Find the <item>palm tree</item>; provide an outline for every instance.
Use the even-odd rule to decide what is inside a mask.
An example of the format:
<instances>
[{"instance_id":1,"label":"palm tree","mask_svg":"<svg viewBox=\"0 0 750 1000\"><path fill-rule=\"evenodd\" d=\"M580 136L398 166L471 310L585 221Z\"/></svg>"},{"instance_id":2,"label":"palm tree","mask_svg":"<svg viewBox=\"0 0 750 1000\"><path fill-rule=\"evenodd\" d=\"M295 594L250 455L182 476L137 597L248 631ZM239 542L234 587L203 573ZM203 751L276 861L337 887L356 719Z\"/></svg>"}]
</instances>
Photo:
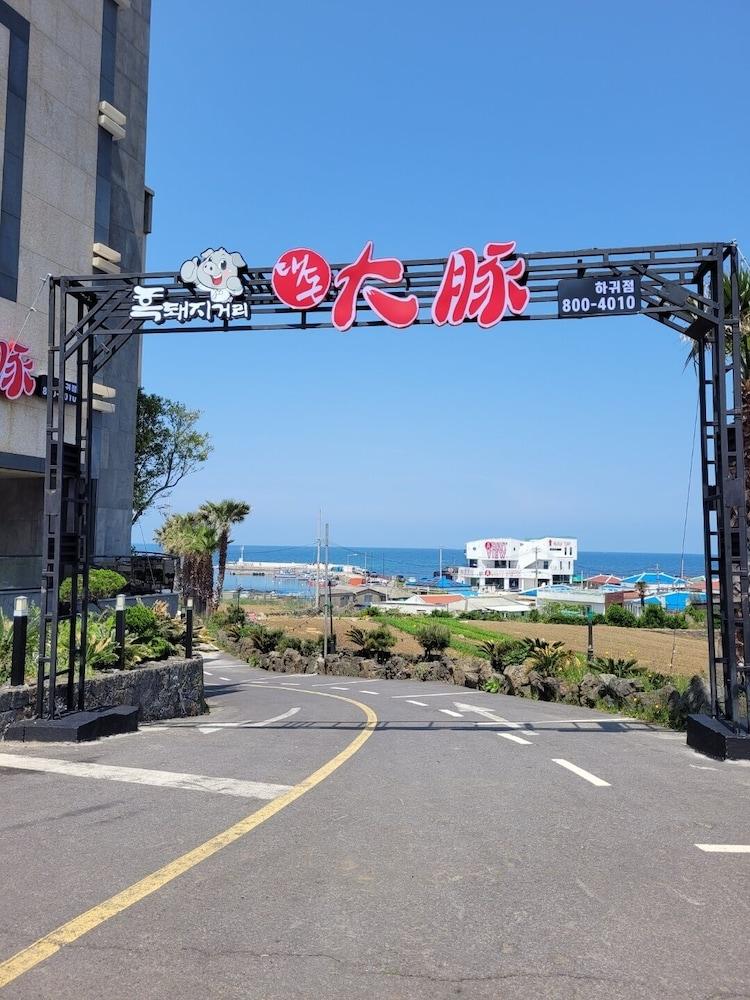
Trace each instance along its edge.
<instances>
[{"instance_id":1,"label":"palm tree","mask_svg":"<svg viewBox=\"0 0 750 1000\"><path fill-rule=\"evenodd\" d=\"M639 596L641 611L643 611L645 607L646 583L642 580L640 580L635 583L635 588Z\"/></svg>"},{"instance_id":2,"label":"palm tree","mask_svg":"<svg viewBox=\"0 0 750 1000\"><path fill-rule=\"evenodd\" d=\"M218 533L219 541L219 557L216 588L216 601L217 605L222 599L227 558L227 552L230 541L229 535L232 525L241 523L251 512L251 506L245 502L231 499L215 502L206 502L199 507L200 512Z\"/></svg>"},{"instance_id":3,"label":"palm tree","mask_svg":"<svg viewBox=\"0 0 750 1000\"><path fill-rule=\"evenodd\" d=\"M181 574L180 589L184 598L192 597L199 614L213 609L213 553L220 545L220 535L200 511L191 513L170 515L155 533L155 539L163 548L179 557Z\"/></svg>"}]
</instances>

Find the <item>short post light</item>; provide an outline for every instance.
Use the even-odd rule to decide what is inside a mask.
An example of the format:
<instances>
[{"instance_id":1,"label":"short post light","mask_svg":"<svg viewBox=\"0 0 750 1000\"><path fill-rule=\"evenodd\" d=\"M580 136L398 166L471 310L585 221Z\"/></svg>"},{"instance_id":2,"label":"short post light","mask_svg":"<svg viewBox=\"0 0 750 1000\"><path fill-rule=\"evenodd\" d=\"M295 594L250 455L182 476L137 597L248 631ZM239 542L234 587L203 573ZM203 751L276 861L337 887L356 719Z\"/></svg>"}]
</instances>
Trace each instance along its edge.
<instances>
[{"instance_id":1,"label":"short post light","mask_svg":"<svg viewBox=\"0 0 750 1000\"><path fill-rule=\"evenodd\" d=\"M587 651L587 663L592 664L594 657L593 624L593 613L589 610L587 617L588 634Z\"/></svg>"},{"instance_id":2,"label":"short post light","mask_svg":"<svg viewBox=\"0 0 750 1000\"><path fill-rule=\"evenodd\" d=\"M187 659L192 658L193 630L193 597L188 597L186 601L186 625L185 648L185 654Z\"/></svg>"},{"instance_id":3,"label":"short post light","mask_svg":"<svg viewBox=\"0 0 750 1000\"><path fill-rule=\"evenodd\" d=\"M118 668L122 671L125 667L125 615L126 599L124 594L118 594L116 597L115 620L115 633L117 649L117 656Z\"/></svg>"},{"instance_id":4,"label":"short post light","mask_svg":"<svg viewBox=\"0 0 750 1000\"><path fill-rule=\"evenodd\" d=\"M26 648L28 624L28 597L20 596L15 599L14 607L13 637L11 667L11 685L18 686L24 684Z\"/></svg>"}]
</instances>

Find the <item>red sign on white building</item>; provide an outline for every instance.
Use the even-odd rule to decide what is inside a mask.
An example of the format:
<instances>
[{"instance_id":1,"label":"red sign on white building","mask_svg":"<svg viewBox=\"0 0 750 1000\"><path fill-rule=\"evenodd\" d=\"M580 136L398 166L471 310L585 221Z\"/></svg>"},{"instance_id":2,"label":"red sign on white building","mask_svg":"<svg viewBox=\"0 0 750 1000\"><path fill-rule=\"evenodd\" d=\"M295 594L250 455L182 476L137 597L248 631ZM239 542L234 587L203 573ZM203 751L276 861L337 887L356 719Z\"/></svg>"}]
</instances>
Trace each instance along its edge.
<instances>
[{"instance_id":1,"label":"red sign on white building","mask_svg":"<svg viewBox=\"0 0 750 1000\"><path fill-rule=\"evenodd\" d=\"M15 400L24 395L32 395L35 389L36 381L32 374L33 368L33 361L28 355L29 348L17 342L0 340L0 393L10 400Z\"/></svg>"}]
</instances>

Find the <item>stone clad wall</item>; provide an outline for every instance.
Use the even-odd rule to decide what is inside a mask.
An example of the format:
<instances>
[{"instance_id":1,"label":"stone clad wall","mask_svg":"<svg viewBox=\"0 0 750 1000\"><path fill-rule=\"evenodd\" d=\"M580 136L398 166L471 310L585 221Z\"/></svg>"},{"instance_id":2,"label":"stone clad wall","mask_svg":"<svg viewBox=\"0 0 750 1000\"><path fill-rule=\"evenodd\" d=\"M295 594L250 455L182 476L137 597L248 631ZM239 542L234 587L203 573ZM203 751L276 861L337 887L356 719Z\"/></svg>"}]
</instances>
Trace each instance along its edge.
<instances>
[{"instance_id":1,"label":"stone clad wall","mask_svg":"<svg viewBox=\"0 0 750 1000\"><path fill-rule=\"evenodd\" d=\"M201 715L205 710L203 679L203 662L201 656L188 660L173 659L125 671L115 671L98 675L85 681L85 701L87 709L118 705L138 705L140 722ZM32 718L35 713L36 685L0 688L0 739L10 724L21 718ZM57 707L64 708L65 684L57 684Z\"/></svg>"}]
</instances>

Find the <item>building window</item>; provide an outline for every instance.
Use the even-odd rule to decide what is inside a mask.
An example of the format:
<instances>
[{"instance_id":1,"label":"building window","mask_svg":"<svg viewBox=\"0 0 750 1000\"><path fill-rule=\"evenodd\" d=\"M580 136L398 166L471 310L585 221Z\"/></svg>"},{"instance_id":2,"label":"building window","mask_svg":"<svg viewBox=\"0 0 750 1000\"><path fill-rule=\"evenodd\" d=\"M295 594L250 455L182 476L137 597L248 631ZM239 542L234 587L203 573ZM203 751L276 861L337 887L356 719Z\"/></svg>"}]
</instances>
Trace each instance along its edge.
<instances>
[{"instance_id":1,"label":"building window","mask_svg":"<svg viewBox=\"0 0 750 1000\"><path fill-rule=\"evenodd\" d=\"M509 589L513 590L519 588L519 582L518 578L510 578L508 582L509 584Z\"/></svg>"},{"instance_id":2,"label":"building window","mask_svg":"<svg viewBox=\"0 0 750 1000\"><path fill-rule=\"evenodd\" d=\"M17 297L24 151L25 136L29 39L29 23L6 3L0 0L0 23L9 31L9 54L7 70L6 118L5 125L2 182L0 201L0 297L15 301Z\"/></svg>"},{"instance_id":3,"label":"building window","mask_svg":"<svg viewBox=\"0 0 750 1000\"><path fill-rule=\"evenodd\" d=\"M477 559L469 559L468 562L468 566L471 568L475 568L477 567L478 563Z\"/></svg>"}]
</instances>

